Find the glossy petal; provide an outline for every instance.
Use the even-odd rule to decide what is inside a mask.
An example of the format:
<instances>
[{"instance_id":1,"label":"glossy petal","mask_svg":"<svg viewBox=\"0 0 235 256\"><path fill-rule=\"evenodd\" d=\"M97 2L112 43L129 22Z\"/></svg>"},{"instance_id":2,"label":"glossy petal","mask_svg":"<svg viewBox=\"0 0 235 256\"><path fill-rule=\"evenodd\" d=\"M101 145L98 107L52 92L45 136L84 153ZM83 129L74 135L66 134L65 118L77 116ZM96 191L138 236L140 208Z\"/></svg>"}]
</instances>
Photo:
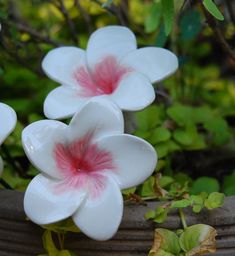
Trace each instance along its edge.
<instances>
[{"instance_id":1,"label":"glossy petal","mask_svg":"<svg viewBox=\"0 0 235 256\"><path fill-rule=\"evenodd\" d=\"M54 80L62 84L67 85L75 86L77 85L76 80L74 76L74 72L79 68L86 65L85 56L85 51L79 48L66 46L68 47L62 47L56 48L50 51L44 58L42 62L42 67L47 76L53 80Z\"/></svg>"},{"instance_id":2,"label":"glossy petal","mask_svg":"<svg viewBox=\"0 0 235 256\"><path fill-rule=\"evenodd\" d=\"M104 148L109 151L112 155L114 160L114 166L116 166L116 171L115 175L118 183L121 189L129 188L137 185L141 183L150 176L153 172L155 168L157 161L157 155L153 147L148 143L142 139L131 135L125 134L117 135L105 137L96 143L101 149Z\"/></svg>"},{"instance_id":3,"label":"glossy petal","mask_svg":"<svg viewBox=\"0 0 235 256\"><path fill-rule=\"evenodd\" d=\"M73 118L69 126L69 130L68 132L69 136L69 140L72 141L76 140L85 136L88 132L92 134L92 140L96 140L98 138L112 134L119 134L123 133L124 129L124 125L123 116L121 110L112 102L105 99L101 95L101 97L94 98L87 103Z\"/></svg>"},{"instance_id":4,"label":"glossy petal","mask_svg":"<svg viewBox=\"0 0 235 256\"><path fill-rule=\"evenodd\" d=\"M146 48L141 48L126 55L121 62L121 64L125 65L134 69L135 70L144 74L150 79L152 83L159 81L167 77L176 71L178 67L178 62L177 58L173 53L168 50L162 48L152 47L144 47Z\"/></svg>"},{"instance_id":5,"label":"glossy petal","mask_svg":"<svg viewBox=\"0 0 235 256\"><path fill-rule=\"evenodd\" d=\"M116 232L121 221L122 216L123 212L123 201L122 196L120 190L117 185L116 182L109 178L107 184L106 189L102 193L99 198L94 199L90 198L87 200L83 206L79 208L73 216L73 219L76 225L80 228L83 233L92 238L98 240L106 240L111 238Z\"/></svg>"},{"instance_id":6,"label":"glossy petal","mask_svg":"<svg viewBox=\"0 0 235 256\"><path fill-rule=\"evenodd\" d=\"M72 190L74 189L63 191L57 191L57 186L61 184L40 174L35 177L30 183L26 191L24 199L24 207L26 215L34 222L40 225L48 224L56 222L64 219L72 215L78 208L86 198L86 192L78 190Z\"/></svg>"},{"instance_id":7,"label":"glossy petal","mask_svg":"<svg viewBox=\"0 0 235 256\"><path fill-rule=\"evenodd\" d=\"M28 157L35 167L41 171L53 177L58 178L62 178L61 174L57 171L56 163L54 157L54 147L55 143L65 143L66 139L66 135L67 125L58 121L47 120L43 120L31 124L24 129L22 133L22 141L25 152Z\"/></svg>"},{"instance_id":8,"label":"glossy petal","mask_svg":"<svg viewBox=\"0 0 235 256\"><path fill-rule=\"evenodd\" d=\"M0 145L1 145L8 135L14 130L17 120L16 114L14 110L10 107L7 105L3 103L0 103Z\"/></svg>"},{"instance_id":9,"label":"glossy petal","mask_svg":"<svg viewBox=\"0 0 235 256\"><path fill-rule=\"evenodd\" d=\"M78 93L78 91L76 88L72 88L64 86L60 86L49 93L46 98L44 102L44 113L47 118L55 119L59 119L71 117L73 115L87 102L88 98L81 97Z\"/></svg>"},{"instance_id":10,"label":"glossy petal","mask_svg":"<svg viewBox=\"0 0 235 256\"><path fill-rule=\"evenodd\" d=\"M93 69L93 67L104 59L105 57L110 56L116 57L118 61L129 52L135 50L137 46L136 45L136 41L135 36L132 31L125 27L119 26L106 26L108 27L101 28L95 31L91 36L88 42L87 49L87 59L89 67Z\"/></svg>"},{"instance_id":11,"label":"glossy petal","mask_svg":"<svg viewBox=\"0 0 235 256\"><path fill-rule=\"evenodd\" d=\"M3 167L4 167L2 158L1 157L0 155L0 177L3 171Z\"/></svg>"},{"instance_id":12,"label":"glossy petal","mask_svg":"<svg viewBox=\"0 0 235 256\"><path fill-rule=\"evenodd\" d=\"M109 96L111 100L115 102L122 110L134 111L142 109L151 104L155 98L155 93L152 85L147 77L139 73L135 72L130 72L124 76L115 92Z\"/></svg>"}]
</instances>

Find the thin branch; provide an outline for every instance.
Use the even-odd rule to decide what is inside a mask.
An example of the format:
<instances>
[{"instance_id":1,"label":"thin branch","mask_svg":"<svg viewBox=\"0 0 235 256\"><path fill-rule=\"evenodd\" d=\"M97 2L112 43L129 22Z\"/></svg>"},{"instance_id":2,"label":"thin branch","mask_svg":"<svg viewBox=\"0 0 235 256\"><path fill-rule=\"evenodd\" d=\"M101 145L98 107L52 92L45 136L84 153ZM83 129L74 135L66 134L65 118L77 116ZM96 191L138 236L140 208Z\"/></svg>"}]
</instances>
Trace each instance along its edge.
<instances>
[{"instance_id":1,"label":"thin branch","mask_svg":"<svg viewBox=\"0 0 235 256\"><path fill-rule=\"evenodd\" d=\"M235 23L235 19L234 8L233 10L234 6L231 0L225 0L229 14L231 19L233 23Z\"/></svg>"},{"instance_id":2,"label":"thin branch","mask_svg":"<svg viewBox=\"0 0 235 256\"><path fill-rule=\"evenodd\" d=\"M74 4L78 9L83 17L88 29L89 33L91 33L93 29L91 16L89 14L81 5L79 0L74 0Z\"/></svg>"},{"instance_id":3,"label":"thin branch","mask_svg":"<svg viewBox=\"0 0 235 256\"><path fill-rule=\"evenodd\" d=\"M79 45L79 41L76 30L74 22L72 20L69 15L68 11L65 6L63 0L58 0L59 4L53 4L58 8L56 9L60 10L63 15L66 22L70 31L70 33L72 37L73 42L77 45Z\"/></svg>"},{"instance_id":4,"label":"thin branch","mask_svg":"<svg viewBox=\"0 0 235 256\"><path fill-rule=\"evenodd\" d=\"M208 24L209 26L212 30L213 31L216 38L224 50L231 58L235 60L235 52L226 40L223 34L223 33L219 27L218 22L213 16L208 13L202 5L201 1L200 3L201 5L205 16Z\"/></svg>"}]
</instances>

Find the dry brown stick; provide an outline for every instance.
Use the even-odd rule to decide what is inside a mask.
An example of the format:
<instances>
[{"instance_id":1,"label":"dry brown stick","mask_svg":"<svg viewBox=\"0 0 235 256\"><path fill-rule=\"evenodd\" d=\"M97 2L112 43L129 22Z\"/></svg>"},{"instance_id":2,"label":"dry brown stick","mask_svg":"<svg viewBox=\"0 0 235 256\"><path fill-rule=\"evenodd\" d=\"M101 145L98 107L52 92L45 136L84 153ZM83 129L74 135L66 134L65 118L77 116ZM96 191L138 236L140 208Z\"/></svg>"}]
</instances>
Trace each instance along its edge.
<instances>
[{"instance_id":1,"label":"dry brown stick","mask_svg":"<svg viewBox=\"0 0 235 256\"><path fill-rule=\"evenodd\" d=\"M235 60L235 50L233 49L232 48L226 40L223 34L223 33L219 27L218 22L215 18L206 11L201 2L200 3L201 5L205 16L208 24L210 28L211 28L214 33L215 37L218 41L224 50L231 58Z\"/></svg>"},{"instance_id":2,"label":"dry brown stick","mask_svg":"<svg viewBox=\"0 0 235 256\"><path fill-rule=\"evenodd\" d=\"M87 26L87 28L89 32L90 33L91 33L93 29L92 20L88 12L86 12L86 11L81 5L79 0L74 0L74 4L78 9L83 17L84 20Z\"/></svg>"},{"instance_id":3,"label":"dry brown stick","mask_svg":"<svg viewBox=\"0 0 235 256\"><path fill-rule=\"evenodd\" d=\"M67 24L70 31L70 33L72 37L73 42L77 45L79 45L79 38L78 38L74 22L72 20L69 15L68 11L65 6L63 0L58 0L58 4L55 4L55 5L60 12L61 10L61 14L62 13Z\"/></svg>"}]
</instances>

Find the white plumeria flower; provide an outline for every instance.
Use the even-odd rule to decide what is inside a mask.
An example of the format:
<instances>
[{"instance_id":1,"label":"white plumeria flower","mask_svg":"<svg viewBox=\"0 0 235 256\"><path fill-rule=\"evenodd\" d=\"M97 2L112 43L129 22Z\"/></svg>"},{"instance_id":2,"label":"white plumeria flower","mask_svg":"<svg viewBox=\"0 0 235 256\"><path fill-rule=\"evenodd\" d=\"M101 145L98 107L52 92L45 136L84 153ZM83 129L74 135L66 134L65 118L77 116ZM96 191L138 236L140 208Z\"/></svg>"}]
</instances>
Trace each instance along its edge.
<instances>
[{"instance_id":1,"label":"white plumeria flower","mask_svg":"<svg viewBox=\"0 0 235 256\"><path fill-rule=\"evenodd\" d=\"M52 79L62 85L52 91L47 97L44 103L44 112L47 117L53 119L70 117L88 101L91 97L100 96L107 98L117 104L122 110L129 111L136 111L144 108L153 102L155 95L152 84L165 78L172 74L178 68L178 61L175 55L166 49L154 47L148 47L137 49L137 45L135 35L128 28L120 26L108 26L99 29L92 34L88 42L87 51L81 49L76 47L59 47L49 52L45 57L42 63L43 71Z\"/></svg>"},{"instance_id":2,"label":"white plumeria flower","mask_svg":"<svg viewBox=\"0 0 235 256\"><path fill-rule=\"evenodd\" d=\"M33 222L42 225L56 222L71 216L75 223L83 233L96 240L107 240L115 234L121 221L123 210L123 198L120 190L134 186L143 182L154 170L157 160L157 156L153 147L143 139L123 133L124 127L123 117L120 109L111 102L100 98L96 98L87 103L73 118L69 125L55 120L43 120L31 124L23 130L22 139L25 152L33 164L42 172L33 179L26 190L24 201L24 208L27 215Z\"/></svg>"},{"instance_id":3,"label":"white plumeria flower","mask_svg":"<svg viewBox=\"0 0 235 256\"><path fill-rule=\"evenodd\" d=\"M0 103L0 145L1 145L10 133L14 130L17 120L16 114L14 110L10 107L7 105L3 103ZM2 174L3 168L3 161L0 155L0 175Z\"/></svg>"}]
</instances>

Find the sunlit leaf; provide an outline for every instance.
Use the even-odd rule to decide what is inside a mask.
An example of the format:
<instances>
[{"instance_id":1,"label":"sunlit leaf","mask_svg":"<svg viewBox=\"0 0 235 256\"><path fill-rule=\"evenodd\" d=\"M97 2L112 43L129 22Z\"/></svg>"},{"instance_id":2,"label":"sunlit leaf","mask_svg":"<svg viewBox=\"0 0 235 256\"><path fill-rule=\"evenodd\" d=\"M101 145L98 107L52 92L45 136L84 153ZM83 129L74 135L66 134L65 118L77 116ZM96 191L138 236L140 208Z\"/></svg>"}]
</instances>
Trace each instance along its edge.
<instances>
[{"instance_id":1,"label":"sunlit leaf","mask_svg":"<svg viewBox=\"0 0 235 256\"><path fill-rule=\"evenodd\" d=\"M160 21L162 14L161 2L159 1L155 2L153 2L151 6L150 11L145 21L145 31L148 33L150 33L156 30L160 23Z\"/></svg>"},{"instance_id":2,"label":"sunlit leaf","mask_svg":"<svg viewBox=\"0 0 235 256\"><path fill-rule=\"evenodd\" d=\"M225 196L223 193L216 192L212 192L214 193L211 193L205 201L204 203L206 208L210 210L220 207L223 205Z\"/></svg>"},{"instance_id":3,"label":"sunlit leaf","mask_svg":"<svg viewBox=\"0 0 235 256\"><path fill-rule=\"evenodd\" d=\"M165 32L166 35L169 35L172 30L173 26L174 18L174 0L161 0L163 13L164 24Z\"/></svg>"},{"instance_id":4,"label":"sunlit leaf","mask_svg":"<svg viewBox=\"0 0 235 256\"><path fill-rule=\"evenodd\" d=\"M177 235L173 232L169 230L161 228L157 228L159 229L155 229L154 242L152 247L149 253L149 256L165 256L163 255L169 256L178 255L178 254L181 250L179 243L179 239Z\"/></svg>"},{"instance_id":5,"label":"sunlit leaf","mask_svg":"<svg viewBox=\"0 0 235 256\"><path fill-rule=\"evenodd\" d=\"M208 225L202 224L197 224L186 228L184 232L181 235L179 240L181 248L182 248L185 253L186 251L186 256L194 256L203 254L208 253L212 253L216 251L216 244L215 237L217 234L216 230L212 227Z\"/></svg>"},{"instance_id":6,"label":"sunlit leaf","mask_svg":"<svg viewBox=\"0 0 235 256\"><path fill-rule=\"evenodd\" d=\"M214 0L203 0L203 4L204 6L208 11L209 12L217 19L221 21L224 20L224 16L223 15L220 11L216 5L213 1Z\"/></svg>"}]
</instances>

